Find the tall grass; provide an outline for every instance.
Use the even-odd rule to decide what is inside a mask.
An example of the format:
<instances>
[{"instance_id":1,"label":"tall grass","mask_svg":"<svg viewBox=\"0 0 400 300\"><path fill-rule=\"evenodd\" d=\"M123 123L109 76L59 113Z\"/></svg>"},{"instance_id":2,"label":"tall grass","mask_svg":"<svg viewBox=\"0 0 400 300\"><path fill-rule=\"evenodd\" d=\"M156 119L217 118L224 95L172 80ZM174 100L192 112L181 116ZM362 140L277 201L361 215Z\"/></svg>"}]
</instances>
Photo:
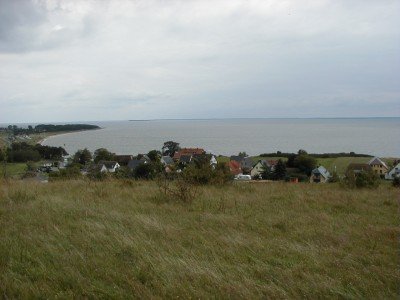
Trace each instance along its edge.
<instances>
[{"instance_id":1,"label":"tall grass","mask_svg":"<svg viewBox=\"0 0 400 300\"><path fill-rule=\"evenodd\" d=\"M398 249L399 226L398 209L398 191L386 184L375 190L345 190L333 184L323 185L278 183L229 185L225 187L201 187L197 197L190 204L163 198L155 184L151 182L108 181L104 182L70 181L45 184L16 181L0 181L0 296L6 298L58 297L63 298L269 298L398 298L400 275Z\"/></svg>"}]
</instances>

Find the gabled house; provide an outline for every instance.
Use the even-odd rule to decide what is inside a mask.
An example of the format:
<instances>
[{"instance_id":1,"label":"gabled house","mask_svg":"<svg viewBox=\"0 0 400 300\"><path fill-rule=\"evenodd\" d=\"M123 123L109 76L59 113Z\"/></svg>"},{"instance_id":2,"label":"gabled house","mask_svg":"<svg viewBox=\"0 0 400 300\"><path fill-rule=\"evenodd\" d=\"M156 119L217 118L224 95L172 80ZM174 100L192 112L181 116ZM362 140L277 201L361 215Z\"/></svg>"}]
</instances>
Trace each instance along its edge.
<instances>
[{"instance_id":1,"label":"gabled house","mask_svg":"<svg viewBox=\"0 0 400 300\"><path fill-rule=\"evenodd\" d=\"M272 172L275 170L275 167L277 163L277 161L273 160L259 160L253 167L250 172L250 174L252 178L261 177L262 174L266 169Z\"/></svg>"},{"instance_id":2,"label":"gabled house","mask_svg":"<svg viewBox=\"0 0 400 300\"><path fill-rule=\"evenodd\" d=\"M235 156L231 156L230 159L230 161L235 161L239 163L243 172L243 174L249 174L251 171L253 167L253 159L252 161L251 157Z\"/></svg>"},{"instance_id":3,"label":"gabled house","mask_svg":"<svg viewBox=\"0 0 400 300\"><path fill-rule=\"evenodd\" d=\"M104 163L100 163L92 165L88 168L84 169L81 171L82 175L87 175L89 173L104 173L108 172L107 168Z\"/></svg>"},{"instance_id":4,"label":"gabled house","mask_svg":"<svg viewBox=\"0 0 400 300\"><path fill-rule=\"evenodd\" d=\"M312 170L310 178L310 182L313 183L326 183L329 179L331 176L328 170L326 170L323 166L319 166L319 167Z\"/></svg>"},{"instance_id":5,"label":"gabled house","mask_svg":"<svg viewBox=\"0 0 400 300\"><path fill-rule=\"evenodd\" d=\"M98 165L104 165L106 167L107 171L107 172L114 173L118 168L119 170L120 166L118 162L114 161L99 161Z\"/></svg>"},{"instance_id":6,"label":"gabled house","mask_svg":"<svg viewBox=\"0 0 400 300\"><path fill-rule=\"evenodd\" d=\"M124 166L128 165L129 161L133 159L133 155L116 155L114 156L116 161L118 162L120 166Z\"/></svg>"},{"instance_id":7,"label":"gabled house","mask_svg":"<svg viewBox=\"0 0 400 300\"><path fill-rule=\"evenodd\" d=\"M237 175L242 174L241 164L238 162L234 160L232 160L227 163L229 168L232 175Z\"/></svg>"},{"instance_id":8,"label":"gabled house","mask_svg":"<svg viewBox=\"0 0 400 300\"><path fill-rule=\"evenodd\" d=\"M185 156L189 155L193 156L194 155L200 155L205 154L205 150L201 148L182 148L182 149L176 152L175 153L173 157L174 162L175 161L179 161L181 156L185 155Z\"/></svg>"},{"instance_id":9,"label":"gabled house","mask_svg":"<svg viewBox=\"0 0 400 300\"><path fill-rule=\"evenodd\" d=\"M368 165L372 166L371 167L373 172L381 177L385 177L384 176L388 171L389 169L385 162L380 159L381 158L375 157L368 162Z\"/></svg>"},{"instance_id":10,"label":"gabled house","mask_svg":"<svg viewBox=\"0 0 400 300\"><path fill-rule=\"evenodd\" d=\"M263 172L267 169L270 169L270 167L267 163L267 161L263 160L259 160L253 167L250 172L251 178L254 178L261 177Z\"/></svg>"},{"instance_id":11,"label":"gabled house","mask_svg":"<svg viewBox=\"0 0 400 300\"><path fill-rule=\"evenodd\" d=\"M385 174L385 179L390 180L392 180L397 177L398 178L400 178L400 163L399 163L393 167L390 171Z\"/></svg>"}]
</instances>

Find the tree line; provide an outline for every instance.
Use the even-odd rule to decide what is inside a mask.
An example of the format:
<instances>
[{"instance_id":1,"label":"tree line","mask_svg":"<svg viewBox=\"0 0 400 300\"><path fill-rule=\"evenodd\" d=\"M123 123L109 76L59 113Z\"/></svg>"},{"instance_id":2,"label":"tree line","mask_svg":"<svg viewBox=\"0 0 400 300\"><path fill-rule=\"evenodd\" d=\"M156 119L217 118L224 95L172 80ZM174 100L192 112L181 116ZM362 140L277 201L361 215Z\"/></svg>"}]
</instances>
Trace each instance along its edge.
<instances>
[{"instance_id":1,"label":"tree line","mask_svg":"<svg viewBox=\"0 0 400 300\"><path fill-rule=\"evenodd\" d=\"M71 131L88 130L99 129L100 127L96 125L82 124L68 124L62 125L44 124L40 124L33 127L30 124L27 128L19 127L16 125L10 125L5 128L0 128L1 132L2 131L8 132L14 135L29 134L48 132L56 132Z\"/></svg>"},{"instance_id":2,"label":"tree line","mask_svg":"<svg viewBox=\"0 0 400 300\"><path fill-rule=\"evenodd\" d=\"M15 162L25 162L32 161L36 162L43 159L48 160L60 160L64 156L69 155L63 147L42 146L41 144L31 145L25 142L15 142L9 147L4 150L0 148L0 161Z\"/></svg>"}]
</instances>

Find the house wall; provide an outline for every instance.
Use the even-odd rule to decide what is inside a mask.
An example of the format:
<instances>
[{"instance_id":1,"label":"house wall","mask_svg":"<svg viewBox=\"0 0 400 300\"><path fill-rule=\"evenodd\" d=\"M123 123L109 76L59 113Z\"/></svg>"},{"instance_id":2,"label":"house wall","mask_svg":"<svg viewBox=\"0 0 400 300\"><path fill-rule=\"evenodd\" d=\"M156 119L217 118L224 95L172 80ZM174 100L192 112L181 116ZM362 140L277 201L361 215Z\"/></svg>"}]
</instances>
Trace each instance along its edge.
<instances>
[{"instance_id":1,"label":"house wall","mask_svg":"<svg viewBox=\"0 0 400 300\"><path fill-rule=\"evenodd\" d=\"M378 175L385 175L387 172L388 171L387 168L382 165L378 165L372 164L374 165L370 165L374 173Z\"/></svg>"},{"instance_id":2,"label":"house wall","mask_svg":"<svg viewBox=\"0 0 400 300\"><path fill-rule=\"evenodd\" d=\"M324 176L313 174L310 177L310 182L313 183L319 182L320 183L326 183L327 181L327 180Z\"/></svg>"},{"instance_id":3,"label":"house wall","mask_svg":"<svg viewBox=\"0 0 400 300\"><path fill-rule=\"evenodd\" d=\"M250 174L252 178L257 176L261 175L264 170L263 166L259 163L255 165L251 171Z\"/></svg>"}]
</instances>

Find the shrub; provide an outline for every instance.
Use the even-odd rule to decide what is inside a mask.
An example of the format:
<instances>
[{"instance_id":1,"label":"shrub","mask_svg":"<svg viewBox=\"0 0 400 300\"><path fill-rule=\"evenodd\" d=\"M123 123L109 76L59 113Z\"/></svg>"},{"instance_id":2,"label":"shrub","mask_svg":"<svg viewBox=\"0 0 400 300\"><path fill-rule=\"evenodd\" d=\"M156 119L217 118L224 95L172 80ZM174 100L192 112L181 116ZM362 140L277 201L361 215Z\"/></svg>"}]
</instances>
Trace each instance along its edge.
<instances>
[{"instance_id":1,"label":"shrub","mask_svg":"<svg viewBox=\"0 0 400 300\"><path fill-rule=\"evenodd\" d=\"M330 177L328 182L331 183L333 183L340 182L340 178L336 171L335 170L332 174L332 176Z\"/></svg>"},{"instance_id":2,"label":"shrub","mask_svg":"<svg viewBox=\"0 0 400 300\"><path fill-rule=\"evenodd\" d=\"M392 182L392 185L395 187L400 188L400 177L395 177Z\"/></svg>"},{"instance_id":3,"label":"shrub","mask_svg":"<svg viewBox=\"0 0 400 300\"><path fill-rule=\"evenodd\" d=\"M356 174L355 174L351 172L347 174L344 183L347 187L354 188L376 188L379 186L380 182L379 178L376 174L371 171L368 172L362 171Z\"/></svg>"}]
</instances>

